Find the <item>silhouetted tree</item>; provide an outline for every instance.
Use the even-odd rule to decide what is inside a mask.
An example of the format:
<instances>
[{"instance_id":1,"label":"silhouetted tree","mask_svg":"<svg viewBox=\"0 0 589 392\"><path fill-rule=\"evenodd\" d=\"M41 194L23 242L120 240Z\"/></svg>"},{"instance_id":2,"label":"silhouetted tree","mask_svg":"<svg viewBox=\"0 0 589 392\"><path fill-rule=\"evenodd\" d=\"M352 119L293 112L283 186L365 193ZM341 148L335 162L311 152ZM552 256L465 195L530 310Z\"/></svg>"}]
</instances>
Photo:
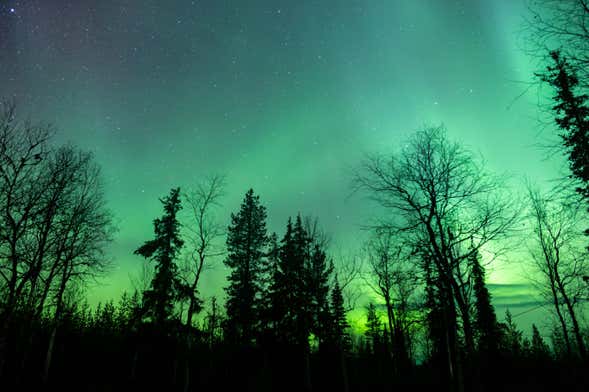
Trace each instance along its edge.
<instances>
[{"instance_id":1,"label":"silhouetted tree","mask_svg":"<svg viewBox=\"0 0 589 392\"><path fill-rule=\"evenodd\" d=\"M331 335L334 343L345 352L349 351L351 347L351 341L349 333L348 334L349 325L344 307L344 300L339 282L336 276L331 292L331 296L332 324L332 328Z\"/></svg>"},{"instance_id":2,"label":"silhouetted tree","mask_svg":"<svg viewBox=\"0 0 589 392\"><path fill-rule=\"evenodd\" d=\"M262 278L260 294L260 306L259 315L261 339L266 343L272 344L277 342L279 331L279 325L282 316L286 312L284 303L281 297L282 290L279 266L280 249L276 232L272 233L268 238L268 250L265 258L263 259L261 271Z\"/></svg>"},{"instance_id":3,"label":"silhouetted tree","mask_svg":"<svg viewBox=\"0 0 589 392\"><path fill-rule=\"evenodd\" d=\"M319 340L320 344L324 341L329 333L330 321L329 286L329 282L334 269L332 261L328 261L327 256L320 244L316 243L312 245L308 269L306 286L310 301L311 325L311 330Z\"/></svg>"},{"instance_id":4,"label":"silhouetted tree","mask_svg":"<svg viewBox=\"0 0 589 392\"><path fill-rule=\"evenodd\" d=\"M211 349L220 341L221 337L220 329L222 322L222 316L220 313L219 308L216 297L211 298L210 308L207 313L205 320L205 330L207 337L207 342L210 349Z\"/></svg>"},{"instance_id":5,"label":"silhouetted tree","mask_svg":"<svg viewBox=\"0 0 589 392\"><path fill-rule=\"evenodd\" d=\"M494 308L491 302L491 296L485 284L485 271L480 261L480 256L478 251L472 253L470 257L473 284L473 288L475 299L475 324L478 334L478 351L484 353L492 353L497 351L499 341L500 337L497 320Z\"/></svg>"},{"instance_id":6,"label":"silhouetted tree","mask_svg":"<svg viewBox=\"0 0 589 392\"><path fill-rule=\"evenodd\" d=\"M560 135L566 152L568 156L569 167L573 177L577 182L576 190L585 200L589 205L589 109L587 105L587 95L577 93L579 82L575 69L561 55L559 50L549 52L554 65L547 66L547 71L539 75L540 79L555 89L556 93L553 98L555 104L552 108L556 115L555 122L561 131ZM589 236L589 228L585 231Z\"/></svg>"},{"instance_id":7,"label":"silhouetted tree","mask_svg":"<svg viewBox=\"0 0 589 392\"><path fill-rule=\"evenodd\" d=\"M176 302L187 295L186 287L181 282L178 277L176 259L184 243L179 235L180 225L177 215L181 208L180 189L176 188L171 190L169 195L160 200L163 205L164 213L162 217L154 220L154 230L155 238L146 242L133 253L143 256L147 259L151 259L155 264L155 273L152 280L150 289L143 293L144 314L159 327L165 329L173 317L173 312Z\"/></svg>"},{"instance_id":8,"label":"silhouetted tree","mask_svg":"<svg viewBox=\"0 0 589 392\"><path fill-rule=\"evenodd\" d=\"M78 151L72 148L64 148L57 151L57 162L68 162L60 166L62 170L72 170L67 192L60 201L60 207L52 231L52 249L50 253L54 260L49 273L51 279L45 281L45 286L39 306L41 309L50 289L53 291L53 325L48 346L43 374L43 380L47 381L58 327L64 310L64 296L73 283L81 287L87 280L96 278L107 271L110 264L105 253L106 246L111 242L114 229L112 222L112 216L106 205L100 169L94 162L91 154Z\"/></svg>"},{"instance_id":9,"label":"silhouetted tree","mask_svg":"<svg viewBox=\"0 0 589 392\"><path fill-rule=\"evenodd\" d=\"M189 242L191 247L187 263L183 271L186 285L189 289L188 297L189 303L187 314L186 325L191 328L193 315L201 310L202 301L198 297L198 285L202 273L212 258L223 254L223 250L218 247L216 241L225 233L221 225L214 219L214 209L219 206L219 201L223 194L224 180L222 176L215 175L198 184L194 190L185 196L186 203L190 208L189 224L184 225L190 231Z\"/></svg>"},{"instance_id":10,"label":"silhouetted tree","mask_svg":"<svg viewBox=\"0 0 589 392\"><path fill-rule=\"evenodd\" d=\"M408 251L408 247L398 236L396 240L390 232L382 230L377 230L374 237L367 245L368 261L370 269L366 282L384 301L387 312L388 325L392 339L391 344L396 371L401 372L409 366L411 341L411 323L410 306L419 284L418 266L413 259L414 255Z\"/></svg>"},{"instance_id":11,"label":"silhouetted tree","mask_svg":"<svg viewBox=\"0 0 589 392\"><path fill-rule=\"evenodd\" d=\"M379 315L377 312L375 305L371 302L367 307L366 320L366 329L365 334L368 340L369 345L369 349L372 354L376 354L378 350L381 345L382 327L382 323Z\"/></svg>"},{"instance_id":12,"label":"silhouetted tree","mask_svg":"<svg viewBox=\"0 0 589 392\"><path fill-rule=\"evenodd\" d=\"M289 217L285 234L281 242L279 254L279 265L276 273L275 292L275 298L284 304L275 303L278 307L275 313L279 318L278 328L282 339L291 344L297 345L307 350L308 344L308 339L312 326L312 299L309 292L309 276L310 250L311 240L303 226L300 214L293 225Z\"/></svg>"},{"instance_id":13,"label":"silhouetted tree","mask_svg":"<svg viewBox=\"0 0 589 392\"><path fill-rule=\"evenodd\" d=\"M352 345L351 338L348 332L350 326L347 320L342 290L336 273L330 297L332 317L331 330L329 340L330 344L335 348L339 358L339 367L341 376L342 388L345 392L349 391L348 373L346 359L346 354L350 352Z\"/></svg>"},{"instance_id":14,"label":"silhouetted tree","mask_svg":"<svg viewBox=\"0 0 589 392\"><path fill-rule=\"evenodd\" d=\"M43 187L45 174L40 164L47 157L51 128L20 121L16 116L16 110L13 102L2 102L0 108L0 192L1 218L0 244L2 255L0 261L2 284L2 293L1 308L3 321L9 323L17 307L17 302L26 286L28 265L27 259L23 257L24 244L34 217L41 212L40 201L45 191Z\"/></svg>"},{"instance_id":15,"label":"silhouetted tree","mask_svg":"<svg viewBox=\"0 0 589 392\"><path fill-rule=\"evenodd\" d=\"M572 350L569 334L569 319L579 354L583 357L587 355L578 315L579 302L586 293L587 288L583 278L589 271L589 262L579 244L580 233L577 207L545 199L539 192L529 187L530 213L534 237L534 245L530 248L534 269L539 275L536 286L540 292L552 305L560 326L567 353L571 356Z\"/></svg>"},{"instance_id":16,"label":"silhouetted tree","mask_svg":"<svg viewBox=\"0 0 589 392\"><path fill-rule=\"evenodd\" d=\"M266 208L260 204L259 197L250 189L246 194L238 213L231 215L231 224L228 229L227 242L227 250L228 254L224 264L232 270L228 278L229 286L225 288L228 296L226 306L225 336L233 341L247 345L251 344L253 339L258 332L259 311L261 306L259 297L261 282L261 276L268 238L266 230Z\"/></svg>"},{"instance_id":17,"label":"silhouetted tree","mask_svg":"<svg viewBox=\"0 0 589 392\"><path fill-rule=\"evenodd\" d=\"M532 357L537 360L545 360L549 358L550 354L550 350L548 346L545 342L538 329L535 324L532 324L531 353Z\"/></svg>"},{"instance_id":18,"label":"silhouetted tree","mask_svg":"<svg viewBox=\"0 0 589 392\"><path fill-rule=\"evenodd\" d=\"M50 326L49 342L45 358L45 369L40 373L47 379L58 327L67 319L64 295L75 286L82 286L90 279L96 278L108 269L109 264L103 249L110 243L114 229L111 216L105 205L100 170L91 154L70 146L53 146L51 142L52 130L50 126L19 120L16 115L16 108L14 102L2 102L0 106L0 304L0 377L6 360L17 358L8 352L7 339L15 317L19 318L18 334L10 337L21 360L21 366L25 366L34 337L36 326L45 315Z\"/></svg>"},{"instance_id":19,"label":"silhouetted tree","mask_svg":"<svg viewBox=\"0 0 589 392\"><path fill-rule=\"evenodd\" d=\"M506 308L505 317L505 323L499 325L503 330L503 349L506 354L517 358L522 355L523 345L523 333L517 326L513 319L511 312Z\"/></svg>"},{"instance_id":20,"label":"silhouetted tree","mask_svg":"<svg viewBox=\"0 0 589 392\"><path fill-rule=\"evenodd\" d=\"M429 127L415 134L400 152L389 157L375 156L367 159L355 179L356 186L367 191L374 200L387 209L389 218L382 219L375 225L394 234L401 233L407 238L412 249L422 249L428 252L437 277L448 294L448 304L457 308L458 312L452 312L459 316L465 351L471 353L474 346L470 297L468 289L468 258L472 250L480 249L493 241L497 250L501 248L496 241L507 236L519 216L512 199L503 196L504 187L499 179L485 172L471 154L459 145L448 140L443 127ZM460 364L455 349L447 357L451 361L450 374L458 374L453 369ZM450 335L457 324L454 319L454 314L447 314L444 320ZM452 375L455 389L462 390L462 380ZM473 239L470 252L464 249L462 245Z\"/></svg>"},{"instance_id":21,"label":"silhouetted tree","mask_svg":"<svg viewBox=\"0 0 589 392\"><path fill-rule=\"evenodd\" d=\"M589 23L589 3L585 0L528 0L529 15L525 16L523 35L525 39L525 48L532 56L543 59L546 57L547 52L560 48L565 57L569 58L572 64L579 72L581 86L589 88L589 55L587 50L589 46L589 31L586 27Z\"/></svg>"}]
</instances>

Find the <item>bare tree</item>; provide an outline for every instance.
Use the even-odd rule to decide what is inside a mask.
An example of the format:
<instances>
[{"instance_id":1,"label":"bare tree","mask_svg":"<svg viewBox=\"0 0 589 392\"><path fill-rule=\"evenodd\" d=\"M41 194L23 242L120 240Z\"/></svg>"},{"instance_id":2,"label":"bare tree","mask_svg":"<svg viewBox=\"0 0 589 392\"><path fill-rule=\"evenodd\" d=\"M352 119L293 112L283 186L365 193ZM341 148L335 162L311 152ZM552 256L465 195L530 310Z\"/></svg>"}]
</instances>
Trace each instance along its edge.
<instances>
[{"instance_id":1,"label":"bare tree","mask_svg":"<svg viewBox=\"0 0 589 392\"><path fill-rule=\"evenodd\" d=\"M44 186L44 173L40 164L48 152L48 143L51 133L50 127L20 121L16 118L15 107L13 103L1 103L0 108L0 203L2 210L0 214L0 276L2 280L1 287L3 292L2 313L5 322L9 322L17 306L17 302L28 279L28 273L30 265L24 257L23 253L26 248L25 242L34 218L40 213L40 201L45 191Z\"/></svg>"},{"instance_id":2,"label":"bare tree","mask_svg":"<svg viewBox=\"0 0 589 392\"><path fill-rule=\"evenodd\" d=\"M331 238L320 225L318 217L308 216L303 216L303 227L308 236L312 243L318 245L322 249L327 250L331 242Z\"/></svg>"},{"instance_id":3,"label":"bare tree","mask_svg":"<svg viewBox=\"0 0 589 392\"><path fill-rule=\"evenodd\" d=\"M366 191L370 197L385 209L383 217L374 224L375 228L387 231L394 235L403 235L412 247L428 257L444 286L457 309L461 319L461 327L466 353L472 352L474 344L470 303L466 289L469 283L464 277L468 267L468 258L476 251L496 252L503 249L497 241L508 237L519 216L517 209L512 208L514 201L506 196L504 181L485 172L480 162L462 146L447 139L445 129L441 126L425 128L414 135L400 152L388 157L376 155L368 158L355 177L355 188ZM462 388L460 377L455 377L455 368L458 364L457 349L453 348L449 355L449 373L457 390ZM450 316L446 323L448 333L455 334L456 322ZM493 241L493 249L489 246Z\"/></svg>"},{"instance_id":4,"label":"bare tree","mask_svg":"<svg viewBox=\"0 0 589 392\"><path fill-rule=\"evenodd\" d=\"M528 53L543 60L547 58L551 51L560 49L562 53L573 65L579 72L579 78L583 87L589 87L589 1L585 0L528 0L528 8L530 15L526 18L523 31Z\"/></svg>"},{"instance_id":5,"label":"bare tree","mask_svg":"<svg viewBox=\"0 0 589 392\"><path fill-rule=\"evenodd\" d=\"M411 248L387 231L378 230L366 246L366 252L370 271L364 276L365 283L383 300L387 313L387 318L394 358L399 372L406 365L411 358L410 354L410 329L412 322L410 315L410 303L416 293L420 283L417 263L412 260Z\"/></svg>"},{"instance_id":6,"label":"bare tree","mask_svg":"<svg viewBox=\"0 0 589 392\"><path fill-rule=\"evenodd\" d=\"M45 379L48 373L56 331L64 310L64 295L74 282L82 287L84 283L104 272L108 264L104 251L113 234L112 217L106 208L102 189L100 171L91 154L80 151L71 146L57 147L50 146L52 130L49 126L17 120L14 103L0 103L0 289L2 293L0 337L0 373L8 356L16 358L7 351L6 341L9 327L16 312L22 314L29 323L22 323L20 336L28 336L28 341L15 342L15 337L11 338L24 366L32 338L32 323L45 313L53 316L53 329L47 355Z\"/></svg>"},{"instance_id":7,"label":"bare tree","mask_svg":"<svg viewBox=\"0 0 589 392\"><path fill-rule=\"evenodd\" d=\"M363 267L363 262L364 260L360 252L355 252L348 249L345 251L339 249L334 258L334 268L337 274L339 285L344 298L344 307L347 313L353 310L357 307L358 300L364 295L361 276Z\"/></svg>"},{"instance_id":8,"label":"bare tree","mask_svg":"<svg viewBox=\"0 0 589 392\"><path fill-rule=\"evenodd\" d=\"M185 195L185 202L188 206L190 213L189 221L184 225L190 233L188 243L191 248L187 261L183 268L184 278L189 288L189 302L186 325L191 328L193 315L200 309L201 305L198 295L198 284L203 270L209 267L212 259L224 254L224 249L217 242L225 233L224 227L218 222L215 216L215 209L219 207L219 203L224 194L225 178L219 175L213 175L195 186L194 190Z\"/></svg>"},{"instance_id":9,"label":"bare tree","mask_svg":"<svg viewBox=\"0 0 589 392\"><path fill-rule=\"evenodd\" d=\"M572 348L570 335L572 330L578 352L581 357L586 357L586 349L579 323L579 301L586 296L587 286L583 279L589 272L589 262L586 257L582 241L583 237L579 228L580 216L580 210L578 204L565 203L545 197L537 190L529 186L528 190L530 205L530 217L532 226L534 243L529 249L532 257L534 270L539 274L539 279L534 282L538 290L552 305L559 324L567 353L571 356Z\"/></svg>"},{"instance_id":10,"label":"bare tree","mask_svg":"<svg viewBox=\"0 0 589 392\"><path fill-rule=\"evenodd\" d=\"M54 265L57 270L55 286L51 287L51 282L46 282L46 287L50 287L53 293L54 320L45 362L43 378L46 382L48 377L56 334L64 308L64 294L70 282L83 284L105 273L111 265L105 253L105 248L111 241L115 229L112 223L112 216L106 206L100 169L93 161L91 154L77 151L67 148L61 153L71 155L71 160L78 163L72 166L75 170L67 194L60 206L59 216L56 221L54 235L56 245L53 253Z\"/></svg>"}]
</instances>

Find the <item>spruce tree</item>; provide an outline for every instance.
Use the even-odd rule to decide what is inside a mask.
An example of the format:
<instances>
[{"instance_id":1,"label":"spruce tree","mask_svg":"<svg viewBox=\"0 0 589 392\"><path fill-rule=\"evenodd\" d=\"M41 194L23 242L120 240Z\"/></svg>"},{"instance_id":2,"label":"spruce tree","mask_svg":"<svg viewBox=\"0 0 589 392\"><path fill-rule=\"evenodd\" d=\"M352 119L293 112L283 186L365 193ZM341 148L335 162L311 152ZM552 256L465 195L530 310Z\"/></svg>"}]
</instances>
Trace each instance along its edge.
<instances>
[{"instance_id":1,"label":"spruce tree","mask_svg":"<svg viewBox=\"0 0 589 392\"><path fill-rule=\"evenodd\" d=\"M430 345L430 359L435 362L442 361L448 345L448 341L445 333L443 300L442 291L440 288L438 279L431 267L431 260L424 256L423 264L425 273L425 304L426 312L427 335Z\"/></svg>"},{"instance_id":2,"label":"spruce tree","mask_svg":"<svg viewBox=\"0 0 589 392\"><path fill-rule=\"evenodd\" d=\"M258 323L261 306L260 292L262 284L263 259L265 255L268 238L266 230L266 208L260 204L259 197L250 189L246 194L238 213L231 215L231 224L228 229L227 240L227 250L228 254L224 262L231 271L228 278L229 286L225 288L227 294L225 331L226 337L236 343L251 344L259 329Z\"/></svg>"},{"instance_id":3,"label":"spruce tree","mask_svg":"<svg viewBox=\"0 0 589 392\"><path fill-rule=\"evenodd\" d=\"M578 94L574 91L579 88L579 81L575 70L561 54L558 50L549 52L554 64L547 67L547 73L538 74L541 80L547 83L557 91L553 98L555 104L552 108L556 115L555 122L562 131L560 135L568 154L569 166L573 177L580 182L576 190L589 204L589 109L587 105L588 96L584 94ZM589 228L585 233L589 235Z\"/></svg>"},{"instance_id":4,"label":"spruce tree","mask_svg":"<svg viewBox=\"0 0 589 392\"><path fill-rule=\"evenodd\" d=\"M154 220L154 230L155 238L146 242L138 249L133 252L155 262L155 273L151 283L151 287L143 293L143 314L151 319L151 321L162 328L171 321L174 306L176 301L184 297L186 289L179 279L177 273L176 259L183 245L179 235L180 225L177 219L177 215L181 207L179 187L171 190L169 196L159 200L163 203L164 212L163 216Z\"/></svg>"},{"instance_id":5,"label":"spruce tree","mask_svg":"<svg viewBox=\"0 0 589 392\"><path fill-rule=\"evenodd\" d=\"M307 346L312 323L311 306L312 301L309 294L308 285L309 247L311 240L303 227L301 219L298 215L294 225L289 217L285 234L281 242L279 253L279 264L275 278L275 313L279 321L278 326L280 335L286 343Z\"/></svg>"},{"instance_id":6,"label":"spruce tree","mask_svg":"<svg viewBox=\"0 0 589 392\"><path fill-rule=\"evenodd\" d=\"M507 309L505 313L505 324L503 324L504 332L503 337L504 345L504 349L507 354L512 356L517 357L521 356L523 345L523 333L519 330L517 326L513 320L511 312Z\"/></svg>"},{"instance_id":7,"label":"spruce tree","mask_svg":"<svg viewBox=\"0 0 589 392\"><path fill-rule=\"evenodd\" d=\"M306 286L310 301L310 313L312 325L311 330L317 337L320 343L325 341L329 332L330 309L329 302L329 280L334 269L333 263L327 260L326 254L319 244L315 243L312 247L307 274L307 282Z\"/></svg>"},{"instance_id":8,"label":"spruce tree","mask_svg":"<svg viewBox=\"0 0 589 392\"><path fill-rule=\"evenodd\" d=\"M276 265L272 272L272 279L270 291L270 306L269 313L274 332L274 337L279 341L283 343L291 342L293 339L291 331L293 329L291 317L292 310L289 303L293 288L293 283L290 278L291 274L290 261L294 252L292 239L293 231L292 222L289 217L287 224L285 233L279 244L275 244Z\"/></svg>"},{"instance_id":9,"label":"spruce tree","mask_svg":"<svg viewBox=\"0 0 589 392\"><path fill-rule=\"evenodd\" d=\"M531 350L531 354L534 359L539 360L545 359L549 358L550 352L549 348L540 334L538 329L535 324L532 324L532 331Z\"/></svg>"},{"instance_id":10,"label":"spruce tree","mask_svg":"<svg viewBox=\"0 0 589 392\"><path fill-rule=\"evenodd\" d=\"M311 331L313 319L312 310L312 295L310 291L310 281L309 276L312 240L305 229L302 222L301 216L297 215L293 229L294 254L292 260L291 280L294 284L291 298L292 302L289 305L293 311L295 323L294 325L297 344L304 346L308 346L308 339Z\"/></svg>"},{"instance_id":11,"label":"spruce tree","mask_svg":"<svg viewBox=\"0 0 589 392\"><path fill-rule=\"evenodd\" d=\"M496 351L499 337L498 326L497 320L494 308L491 302L491 296L485 284L485 271L480 262L480 256L476 250L472 252L469 258L473 283L473 288L475 299L475 309L476 311L475 324L478 334L478 346L479 352L483 352Z\"/></svg>"},{"instance_id":12,"label":"spruce tree","mask_svg":"<svg viewBox=\"0 0 589 392\"><path fill-rule=\"evenodd\" d=\"M351 339L346 330L349 328L345 312L343 294L336 274L334 285L331 292L331 298L332 318L333 322L332 327L332 332L333 342L344 351L348 351L351 347Z\"/></svg>"},{"instance_id":13,"label":"spruce tree","mask_svg":"<svg viewBox=\"0 0 589 392\"><path fill-rule=\"evenodd\" d=\"M280 298L281 292L281 288L277 282L279 270L279 250L278 241L276 233L272 233L268 239L268 250L266 256L263 260L261 271L262 281L260 292L260 308L259 312L260 326L260 331L264 340L272 342L276 341L277 335L277 325L283 312L279 312L279 307L281 307L282 299Z\"/></svg>"}]
</instances>

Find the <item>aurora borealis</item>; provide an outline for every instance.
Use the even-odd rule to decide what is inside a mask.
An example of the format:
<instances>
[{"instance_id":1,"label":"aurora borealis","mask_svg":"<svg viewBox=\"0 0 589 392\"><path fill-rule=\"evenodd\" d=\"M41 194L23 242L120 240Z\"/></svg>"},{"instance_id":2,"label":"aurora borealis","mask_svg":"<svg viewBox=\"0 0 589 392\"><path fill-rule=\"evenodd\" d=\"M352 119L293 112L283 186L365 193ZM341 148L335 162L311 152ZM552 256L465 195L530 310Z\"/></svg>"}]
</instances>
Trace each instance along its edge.
<instances>
[{"instance_id":1,"label":"aurora borealis","mask_svg":"<svg viewBox=\"0 0 589 392\"><path fill-rule=\"evenodd\" d=\"M95 1L0 1L0 97L14 97L22 115L55 125L58 139L93 151L103 168L107 197L119 228L111 252L113 272L90 291L97 299L116 295L129 286L129 275L137 273L143 260L131 252L152 234L152 219L160 214L159 198L175 185L187 189L198 180L213 173L226 174L228 183L219 219L226 223L249 187L254 189L268 209L270 231L282 233L287 217L299 213L318 217L338 251L349 252L361 246L362 226L378 210L360 195L351 194L350 173L365 153L398 149L409 133L425 124L446 124L449 135L485 157L490 171L510 173L514 188L522 187L524 177L542 183L556 179L563 162L559 157L548 158L538 144L542 139L537 88L527 89L539 65L525 53L520 33L526 8L524 0L478 1L382 1L330 0L294 2L289 0L215 1L157 1L153 0ZM492 268L491 281L497 304L525 307L533 300L524 284L517 256ZM203 276L202 292L206 295L221 293L223 266L219 261L217 269Z\"/></svg>"}]
</instances>

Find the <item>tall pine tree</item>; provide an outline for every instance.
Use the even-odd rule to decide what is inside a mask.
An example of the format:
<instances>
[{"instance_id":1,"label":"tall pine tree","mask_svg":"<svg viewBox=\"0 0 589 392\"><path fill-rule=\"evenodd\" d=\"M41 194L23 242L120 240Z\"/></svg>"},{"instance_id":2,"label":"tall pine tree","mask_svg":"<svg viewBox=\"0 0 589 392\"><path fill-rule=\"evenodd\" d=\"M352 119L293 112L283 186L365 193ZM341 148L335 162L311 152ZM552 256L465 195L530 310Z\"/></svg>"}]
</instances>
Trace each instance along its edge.
<instances>
[{"instance_id":1,"label":"tall pine tree","mask_svg":"<svg viewBox=\"0 0 589 392\"><path fill-rule=\"evenodd\" d=\"M261 306L261 298L260 293L262 285L263 260L265 256L268 239L266 228L266 208L260 204L259 197L250 189L246 194L238 213L231 215L231 224L228 229L227 242L226 241L228 254L224 262L231 271L228 278L229 286L225 288L227 294L225 330L226 337L234 342L247 345L251 344L259 331L259 318Z\"/></svg>"},{"instance_id":2,"label":"tall pine tree","mask_svg":"<svg viewBox=\"0 0 589 392\"><path fill-rule=\"evenodd\" d=\"M500 325L503 327L502 341L503 339L503 349L508 356L517 357L521 356L523 347L523 334L521 330L519 330L516 324L513 320L511 312L506 308L505 317L505 323Z\"/></svg>"},{"instance_id":3,"label":"tall pine tree","mask_svg":"<svg viewBox=\"0 0 589 392\"><path fill-rule=\"evenodd\" d=\"M550 350L548 346L545 342L538 329L535 324L532 324L532 334L531 345L530 349L532 358L536 360L547 360L550 356Z\"/></svg>"},{"instance_id":4,"label":"tall pine tree","mask_svg":"<svg viewBox=\"0 0 589 392\"><path fill-rule=\"evenodd\" d=\"M555 122L562 131L560 135L568 154L569 165L573 177L580 182L576 190L589 204L589 108L587 104L588 95L582 94L577 94L576 91L579 87L579 81L575 70L560 53L559 50L549 52L554 64L547 67L547 72L537 75L557 91L552 100L556 103L552 108L556 115ZM585 232L589 235L589 229Z\"/></svg>"},{"instance_id":5,"label":"tall pine tree","mask_svg":"<svg viewBox=\"0 0 589 392\"><path fill-rule=\"evenodd\" d=\"M299 345L304 347L308 346L308 339L311 327L312 319L310 310L311 306L311 299L308 292L308 283L307 279L309 258L309 251L311 240L303 227L301 219L298 215L294 225L289 217L285 234L281 242L279 253L279 263L275 278L274 286L276 289L274 293L275 299L275 315L279 318L278 327L280 336L285 343Z\"/></svg>"},{"instance_id":6,"label":"tall pine tree","mask_svg":"<svg viewBox=\"0 0 589 392\"><path fill-rule=\"evenodd\" d=\"M325 341L329 332L330 318L329 289L329 281L334 269L333 263L327 259L327 255L320 245L316 243L312 245L307 275L307 289L310 301L310 310L312 323L311 330L318 339L320 344Z\"/></svg>"},{"instance_id":7,"label":"tall pine tree","mask_svg":"<svg viewBox=\"0 0 589 392\"><path fill-rule=\"evenodd\" d=\"M334 285L332 286L331 297L332 319L333 320L332 329L332 335L334 344L335 344L345 352L350 350L351 346L351 338L347 331L349 327L344 306L344 300L341 288L336 274Z\"/></svg>"},{"instance_id":8,"label":"tall pine tree","mask_svg":"<svg viewBox=\"0 0 589 392\"><path fill-rule=\"evenodd\" d=\"M485 271L480 262L480 257L477 251L474 249L469 258L473 283L473 288L475 299L475 325L478 337L478 346L479 352L496 352L500 335L495 311L491 301L491 296L485 284Z\"/></svg>"},{"instance_id":9,"label":"tall pine tree","mask_svg":"<svg viewBox=\"0 0 589 392\"><path fill-rule=\"evenodd\" d=\"M179 234L180 224L177 219L177 214L181 208L180 196L180 188L171 189L169 196L159 200L163 203L164 212L163 216L154 220L154 230L155 238L146 242L133 252L155 262L155 273L151 283L151 287L143 293L143 312L152 322L161 327L169 323L173 316L173 309L176 301L182 298L187 291L178 278L177 271L176 259L183 245Z\"/></svg>"}]
</instances>

